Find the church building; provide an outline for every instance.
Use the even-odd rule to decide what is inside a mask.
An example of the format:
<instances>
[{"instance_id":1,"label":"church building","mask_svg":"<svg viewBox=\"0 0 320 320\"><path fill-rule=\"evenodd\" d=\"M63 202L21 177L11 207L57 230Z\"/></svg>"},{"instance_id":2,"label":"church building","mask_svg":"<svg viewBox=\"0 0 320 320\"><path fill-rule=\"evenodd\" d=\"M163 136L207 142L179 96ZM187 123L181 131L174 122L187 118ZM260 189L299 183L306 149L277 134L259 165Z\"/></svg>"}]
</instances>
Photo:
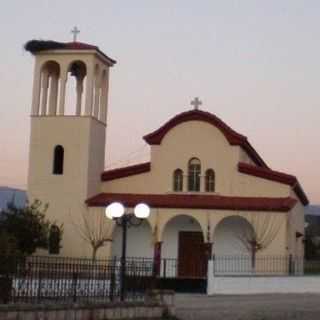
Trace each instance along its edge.
<instances>
[{"instance_id":1,"label":"church building","mask_svg":"<svg viewBox=\"0 0 320 320\"><path fill-rule=\"evenodd\" d=\"M199 109L200 100L193 100L191 109L176 115L154 131L145 135L143 139L150 147L150 161L129 166L105 171L105 149L108 120L108 88L110 69L117 63L95 46L78 42L62 43L47 41L30 41L25 47L35 56L28 183L28 193L30 200L37 199L49 204L48 217L59 224L63 223L63 240L59 256L91 257L92 248L85 233L90 228L107 233L102 247L97 252L97 257L108 258L121 255L121 228L105 217L105 209L110 203L121 202L130 213L137 203L145 203L152 209L149 218L137 227L128 228L128 257L166 259L167 263L175 263L178 267L177 274L185 276L191 275L196 266L204 264L213 256L245 255L250 253L238 235L243 231L263 229L261 233L268 234L263 247L256 254L278 256L303 256L304 208L309 202L296 177L272 169L260 156L245 136L237 132L213 114ZM67 82L75 80L73 114L66 114ZM197 276L206 271L198 269Z\"/></svg>"}]
</instances>

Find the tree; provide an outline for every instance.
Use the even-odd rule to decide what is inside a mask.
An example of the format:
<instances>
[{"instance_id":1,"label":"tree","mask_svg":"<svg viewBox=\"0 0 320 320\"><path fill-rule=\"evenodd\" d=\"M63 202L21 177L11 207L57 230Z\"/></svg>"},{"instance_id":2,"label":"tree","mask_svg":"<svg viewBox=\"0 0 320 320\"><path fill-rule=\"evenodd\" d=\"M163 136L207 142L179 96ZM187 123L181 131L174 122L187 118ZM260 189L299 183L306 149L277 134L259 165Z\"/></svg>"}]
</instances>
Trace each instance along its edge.
<instances>
[{"instance_id":1,"label":"tree","mask_svg":"<svg viewBox=\"0 0 320 320\"><path fill-rule=\"evenodd\" d=\"M106 245L107 242L111 242L112 223L98 210L86 210L81 212L81 218L79 222L75 222L73 218L73 224L77 233L79 234L81 238L91 246L92 250L92 259L95 260L97 255L98 250L102 247Z\"/></svg>"},{"instance_id":2,"label":"tree","mask_svg":"<svg viewBox=\"0 0 320 320\"><path fill-rule=\"evenodd\" d=\"M14 243L15 248L21 255L31 255L39 248L47 249L49 242L49 234L51 226L56 224L51 223L48 219L46 219L45 213L49 205L42 205L42 201L36 200L32 203L27 205L23 208L17 208L13 203L9 203L7 209L2 210L0 217L0 230L4 231L9 243ZM62 232L62 227L59 227L60 232Z\"/></svg>"},{"instance_id":3,"label":"tree","mask_svg":"<svg viewBox=\"0 0 320 320\"><path fill-rule=\"evenodd\" d=\"M246 220L249 222L250 226L238 228L236 232L236 236L245 248L250 255L251 259L251 266L254 270L255 266L257 253L267 248L272 242L275 238L279 232L281 227L284 220L277 214L269 212L268 213L258 212L256 213L250 213L245 216Z\"/></svg>"}]
</instances>

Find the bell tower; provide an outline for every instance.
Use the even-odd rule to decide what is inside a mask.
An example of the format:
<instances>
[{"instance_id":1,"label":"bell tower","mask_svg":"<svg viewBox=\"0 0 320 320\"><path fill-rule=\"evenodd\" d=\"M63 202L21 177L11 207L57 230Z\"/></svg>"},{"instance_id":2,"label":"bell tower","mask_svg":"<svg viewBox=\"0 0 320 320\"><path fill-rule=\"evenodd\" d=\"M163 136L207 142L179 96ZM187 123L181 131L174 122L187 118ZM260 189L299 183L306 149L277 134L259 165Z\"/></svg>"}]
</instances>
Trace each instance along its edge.
<instances>
[{"instance_id":1,"label":"bell tower","mask_svg":"<svg viewBox=\"0 0 320 320\"><path fill-rule=\"evenodd\" d=\"M87 254L86 250L75 233L72 219L81 219L80 214L86 209L85 200L100 192L100 176L104 169L104 162L108 103L109 69L116 63L95 46L78 42L64 43L49 41L43 41L31 40L24 47L33 54L35 58L31 118L31 132L29 153L28 194L30 200L38 199L49 206L47 215L50 220L64 225L64 229L61 254L71 256L83 256Z\"/></svg>"}]
</instances>

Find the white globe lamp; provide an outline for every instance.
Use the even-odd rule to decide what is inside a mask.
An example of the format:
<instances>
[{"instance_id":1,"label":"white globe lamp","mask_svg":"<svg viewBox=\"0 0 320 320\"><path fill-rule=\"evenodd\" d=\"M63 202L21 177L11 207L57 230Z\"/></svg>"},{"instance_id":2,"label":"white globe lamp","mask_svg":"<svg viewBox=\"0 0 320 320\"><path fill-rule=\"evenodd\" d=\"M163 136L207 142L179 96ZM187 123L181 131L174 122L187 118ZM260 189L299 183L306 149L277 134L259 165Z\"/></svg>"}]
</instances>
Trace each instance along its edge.
<instances>
[{"instance_id":1,"label":"white globe lamp","mask_svg":"<svg viewBox=\"0 0 320 320\"><path fill-rule=\"evenodd\" d=\"M150 209L148 205L144 203L140 203L135 206L134 211L135 216L140 219L145 219L149 217L150 213Z\"/></svg>"},{"instance_id":2,"label":"white globe lamp","mask_svg":"<svg viewBox=\"0 0 320 320\"><path fill-rule=\"evenodd\" d=\"M120 203L119 202L115 202L110 204L106 207L105 213L106 217L110 219L118 218L122 217L125 211L125 210L124 206Z\"/></svg>"}]
</instances>

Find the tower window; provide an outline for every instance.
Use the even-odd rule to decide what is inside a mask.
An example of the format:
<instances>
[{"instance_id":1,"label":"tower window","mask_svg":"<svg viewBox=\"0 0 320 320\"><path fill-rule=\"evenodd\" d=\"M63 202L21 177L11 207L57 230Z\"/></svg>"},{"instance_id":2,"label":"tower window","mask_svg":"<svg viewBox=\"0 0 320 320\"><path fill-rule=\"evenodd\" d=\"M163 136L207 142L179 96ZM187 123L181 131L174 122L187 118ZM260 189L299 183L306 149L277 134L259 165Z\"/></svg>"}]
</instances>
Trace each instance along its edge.
<instances>
[{"instance_id":1,"label":"tower window","mask_svg":"<svg viewBox=\"0 0 320 320\"><path fill-rule=\"evenodd\" d=\"M200 160L196 158L192 158L189 162L188 169L188 190L191 191L200 191L200 183L201 165Z\"/></svg>"},{"instance_id":2,"label":"tower window","mask_svg":"<svg viewBox=\"0 0 320 320\"><path fill-rule=\"evenodd\" d=\"M182 191L183 191L183 171L181 169L177 169L174 171L173 178L173 190L177 192Z\"/></svg>"},{"instance_id":3,"label":"tower window","mask_svg":"<svg viewBox=\"0 0 320 320\"><path fill-rule=\"evenodd\" d=\"M205 177L205 190L208 192L214 192L215 190L215 173L212 169L208 169L206 172Z\"/></svg>"},{"instance_id":4,"label":"tower window","mask_svg":"<svg viewBox=\"0 0 320 320\"><path fill-rule=\"evenodd\" d=\"M53 174L57 175L61 175L63 174L64 158L64 149L61 145L57 145L54 149L53 169Z\"/></svg>"}]
</instances>

